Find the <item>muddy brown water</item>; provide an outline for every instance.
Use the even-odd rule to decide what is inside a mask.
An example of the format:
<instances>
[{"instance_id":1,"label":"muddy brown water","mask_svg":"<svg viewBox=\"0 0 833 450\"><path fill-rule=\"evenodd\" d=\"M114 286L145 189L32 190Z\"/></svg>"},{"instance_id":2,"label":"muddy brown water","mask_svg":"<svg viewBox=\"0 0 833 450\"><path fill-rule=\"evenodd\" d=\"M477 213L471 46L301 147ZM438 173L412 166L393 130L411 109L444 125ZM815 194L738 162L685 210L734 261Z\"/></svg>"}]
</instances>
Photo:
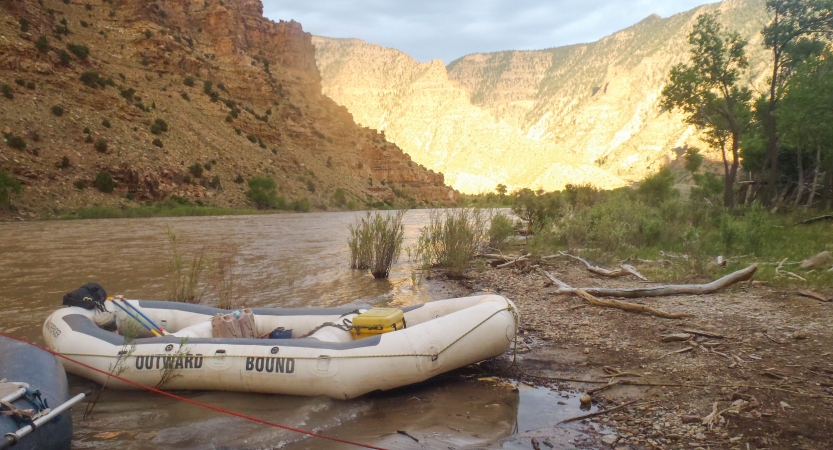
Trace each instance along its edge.
<instances>
[{"instance_id":1,"label":"muddy brown water","mask_svg":"<svg viewBox=\"0 0 833 450\"><path fill-rule=\"evenodd\" d=\"M238 279L236 290L248 306L321 307L344 305L409 305L445 298L442 287L428 282L415 282L405 250L387 280L375 280L370 274L349 269L348 226L362 213L314 213L281 215L0 223L0 331L42 344L41 327L46 316L60 305L63 294L93 280L103 285L109 295L122 294L129 298L164 299L170 247L166 233L168 228L176 234L182 254L191 256L204 248L207 254L217 254L236 246ZM525 433L550 428L562 419L580 414L576 398L541 388L516 387L510 382L479 376L475 370L461 369L420 384L344 402L327 398L221 392L182 392L187 397L270 421L359 442L398 448L455 448L468 447L517 448ZM279 448L353 448L240 419L151 393L105 389L90 419L83 420L83 407L74 407L75 430L73 448L170 448L185 449L208 448L262 449ZM405 214L405 248L417 242L420 228L428 222L429 211L416 209ZM98 385L70 375L71 392L79 392ZM396 431L403 430L419 439L419 443ZM566 436L561 444L569 447Z\"/></svg>"}]
</instances>

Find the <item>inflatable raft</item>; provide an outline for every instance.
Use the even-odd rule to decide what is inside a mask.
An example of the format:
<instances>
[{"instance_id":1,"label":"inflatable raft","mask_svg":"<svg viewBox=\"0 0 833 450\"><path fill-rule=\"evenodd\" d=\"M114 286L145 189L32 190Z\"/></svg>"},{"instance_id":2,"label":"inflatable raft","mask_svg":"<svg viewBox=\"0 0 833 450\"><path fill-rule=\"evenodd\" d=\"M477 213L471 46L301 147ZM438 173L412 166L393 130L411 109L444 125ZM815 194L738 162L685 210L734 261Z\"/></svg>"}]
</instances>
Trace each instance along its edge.
<instances>
[{"instance_id":1,"label":"inflatable raft","mask_svg":"<svg viewBox=\"0 0 833 450\"><path fill-rule=\"evenodd\" d=\"M352 307L330 308L252 308L234 312L193 304L139 300L110 300L91 310L76 306L56 310L45 322L42 335L50 348L100 371L62 360L67 371L104 384L111 372L142 385L170 389L241 391L312 396L323 395L340 399L350 399L372 391L385 390L423 381L445 372L503 354L516 335L517 317L515 304L501 296L485 295L437 301L401 309L398 316L386 317L389 311L374 315L376 310ZM125 329L136 320L160 336L125 338ZM106 383L111 388L136 389L133 385L112 378ZM107 315L113 315L118 326L113 326Z\"/></svg>"},{"instance_id":2,"label":"inflatable raft","mask_svg":"<svg viewBox=\"0 0 833 450\"><path fill-rule=\"evenodd\" d=\"M70 448L72 436L72 417L68 407L84 398L85 394L80 394L73 399L69 398L65 371L55 356L39 348L4 336L0 336L0 399L3 403L0 407L0 448L55 450Z\"/></svg>"}]
</instances>

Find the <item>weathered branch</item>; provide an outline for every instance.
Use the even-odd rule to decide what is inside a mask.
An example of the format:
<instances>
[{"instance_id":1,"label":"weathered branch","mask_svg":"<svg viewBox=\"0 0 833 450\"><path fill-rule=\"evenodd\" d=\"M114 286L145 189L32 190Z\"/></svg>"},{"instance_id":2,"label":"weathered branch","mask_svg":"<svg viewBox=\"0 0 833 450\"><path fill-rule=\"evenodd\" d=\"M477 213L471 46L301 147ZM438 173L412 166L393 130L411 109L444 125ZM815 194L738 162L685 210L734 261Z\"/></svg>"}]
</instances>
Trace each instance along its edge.
<instances>
[{"instance_id":1,"label":"weathered branch","mask_svg":"<svg viewBox=\"0 0 833 450\"><path fill-rule=\"evenodd\" d=\"M582 262L590 272L607 277L613 278L632 275L644 281L649 281L632 266L628 264L620 264L620 268L616 270L610 270L602 268L603 267L594 266L582 258L561 252L563 255Z\"/></svg>"},{"instance_id":2,"label":"weathered branch","mask_svg":"<svg viewBox=\"0 0 833 450\"><path fill-rule=\"evenodd\" d=\"M692 317L692 314L680 313L671 313L653 308L645 305L636 304L618 301L619 300L600 299L593 296L584 291L579 289L574 293L592 305L597 306L609 307L628 311L641 312L665 318L677 319L681 318Z\"/></svg>"},{"instance_id":3,"label":"weathered branch","mask_svg":"<svg viewBox=\"0 0 833 450\"><path fill-rule=\"evenodd\" d=\"M833 215L822 215L824 216L820 216L804 220L798 223L802 225L805 224L815 223L814 222L826 220L833 220Z\"/></svg>"},{"instance_id":4,"label":"weathered branch","mask_svg":"<svg viewBox=\"0 0 833 450\"><path fill-rule=\"evenodd\" d=\"M757 269L757 263L746 268L727 275L719 279L706 284L668 285L643 288L621 289L599 288L574 288L567 285L546 272L543 273L559 287L554 294L573 294L580 290L597 297L622 297L627 298L654 297L678 295L699 295L712 293L738 282L750 280Z\"/></svg>"},{"instance_id":5,"label":"weathered branch","mask_svg":"<svg viewBox=\"0 0 833 450\"><path fill-rule=\"evenodd\" d=\"M797 279L804 281L808 281L807 280L800 276L794 273L789 271L781 270L782 265L787 261L787 258L784 258L778 265L775 270L775 271L777 275L786 275L791 277Z\"/></svg>"}]
</instances>

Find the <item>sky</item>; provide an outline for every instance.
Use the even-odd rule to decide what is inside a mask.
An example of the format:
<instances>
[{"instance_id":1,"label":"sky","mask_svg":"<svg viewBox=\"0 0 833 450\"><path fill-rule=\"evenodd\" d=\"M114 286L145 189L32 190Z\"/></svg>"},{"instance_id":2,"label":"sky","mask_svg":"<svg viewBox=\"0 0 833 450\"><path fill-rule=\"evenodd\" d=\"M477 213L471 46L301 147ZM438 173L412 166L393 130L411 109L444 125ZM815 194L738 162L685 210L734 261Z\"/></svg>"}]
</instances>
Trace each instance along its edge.
<instances>
[{"instance_id":1,"label":"sky","mask_svg":"<svg viewBox=\"0 0 833 450\"><path fill-rule=\"evenodd\" d=\"M440 59L446 64L467 54L499 51L540 49L597 40L636 23L654 13L664 17L688 10L714 0L440 0L263 0L265 16L275 21L293 19L302 24L304 30L316 35L337 38L356 38L402 51L421 62Z\"/></svg>"}]
</instances>

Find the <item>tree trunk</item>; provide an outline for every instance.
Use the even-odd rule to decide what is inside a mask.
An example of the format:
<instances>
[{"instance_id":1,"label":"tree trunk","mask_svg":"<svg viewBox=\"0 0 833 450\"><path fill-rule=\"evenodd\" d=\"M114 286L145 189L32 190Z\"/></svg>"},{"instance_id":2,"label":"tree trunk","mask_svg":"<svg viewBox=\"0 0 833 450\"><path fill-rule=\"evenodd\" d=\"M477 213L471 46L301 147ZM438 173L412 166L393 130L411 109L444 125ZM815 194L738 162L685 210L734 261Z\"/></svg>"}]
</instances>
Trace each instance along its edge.
<instances>
[{"instance_id":1,"label":"tree trunk","mask_svg":"<svg viewBox=\"0 0 833 450\"><path fill-rule=\"evenodd\" d=\"M799 177L798 180L798 184L794 206L796 209L799 205L803 189L804 177L803 166L801 152L799 147L796 152L797 153L798 169L798 173Z\"/></svg>"},{"instance_id":2,"label":"tree trunk","mask_svg":"<svg viewBox=\"0 0 833 450\"><path fill-rule=\"evenodd\" d=\"M831 205L831 200L833 200L833 169L827 168L822 191L823 204L825 209L830 209Z\"/></svg>"},{"instance_id":3,"label":"tree trunk","mask_svg":"<svg viewBox=\"0 0 833 450\"><path fill-rule=\"evenodd\" d=\"M779 80L779 70L782 55L777 43L773 46L773 68L770 81L770 90L764 130L767 140L766 158L770 163L768 178L768 184L765 190L762 200L766 206L770 206L777 202L777 199L779 190L777 185L778 175L778 157L779 149L778 145L777 126L775 112L777 105L777 88ZM766 170L765 166L762 170Z\"/></svg>"},{"instance_id":4,"label":"tree trunk","mask_svg":"<svg viewBox=\"0 0 833 450\"><path fill-rule=\"evenodd\" d=\"M814 171L814 175L809 198L805 206L805 210L806 209L812 206L818 180L821 162L821 145L817 143L816 166Z\"/></svg>"},{"instance_id":5,"label":"tree trunk","mask_svg":"<svg viewBox=\"0 0 833 450\"><path fill-rule=\"evenodd\" d=\"M733 189L739 165L739 133L733 131L732 138L732 162L730 167L726 164L725 157L725 150L724 153L724 166L727 170L726 173L724 199L724 207L731 209L734 207L734 194Z\"/></svg>"}]
</instances>

